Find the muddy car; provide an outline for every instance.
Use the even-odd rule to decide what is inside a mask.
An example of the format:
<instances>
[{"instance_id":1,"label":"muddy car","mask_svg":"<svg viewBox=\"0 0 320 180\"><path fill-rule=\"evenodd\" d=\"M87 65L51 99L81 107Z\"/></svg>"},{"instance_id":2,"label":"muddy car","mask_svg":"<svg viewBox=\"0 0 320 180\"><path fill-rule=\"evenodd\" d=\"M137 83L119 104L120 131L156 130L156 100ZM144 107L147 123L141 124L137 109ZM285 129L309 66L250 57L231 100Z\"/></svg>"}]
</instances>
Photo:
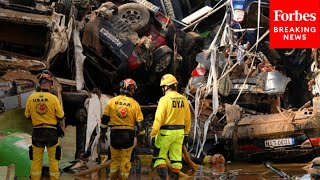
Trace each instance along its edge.
<instances>
[{"instance_id":1,"label":"muddy car","mask_svg":"<svg viewBox=\"0 0 320 180\"><path fill-rule=\"evenodd\" d=\"M65 52L69 44L73 26L73 6L72 1L64 0L54 2L27 0L29 1L1 0L0 5L0 76L4 75L9 70L21 70L28 71L35 74L45 69L49 69L52 64L61 54ZM27 76L23 76L12 78L2 78L1 85L1 90L3 90L1 94L1 99L5 98L9 98L15 95L25 87L35 87L34 77ZM16 106L11 105L9 109ZM26 97L21 100L25 101ZM21 84L22 88L18 88Z\"/></svg>"},{"instance_id":2,"label":"muddy car","mask_svg":"<svg viewBox=\"0 0 320 180\"><path fill-rule=\"evenodd\" d=\"M216 65L219 79L219 92L221 96L221 101L231 103L236 99L240 103L249 108L263 112L276 112L274 107L282 105L286 108L299 107L311 99L308 93L306 77L310 70L310 65L312 61L311 54L311 50L305 49L275 49L269 48L269 38L268 34L269 24L269 1L261 1L260 14L258 14L258 1L252 0L246 0L244 1L233 1L232 7L228 12L229 16L225 19L227 27L217 35L218 42L215 46L218 48ZM207 74L193 76L190 82L191 89L200 83L205 81L205 77L200 77L208 75L211 65L210 60L205 59L209 55L207 54L198 57L199 68L205 68ZM241 91L241 97L237 97ZM302 95L297 97L297 93Z\"/></svg>"},{"instance_id":3,"label":"muddy car","mask_svg":"<svg viewBox=\"0 0 320 180\"><path fill-rule=\"evenodd\" d=\"M269 24L269 1L262 1L259 15L257 10L259 3L254 0L246 0L244 1L232 1L231 8L226 11L227 16L224 20L225 24L220 24L212 29L215 38L212 42L210 48L197 55L198 66L194 70L188 84L186 92L193 103L194 112L199 115L194 121L200 128L200 133L194 128L193 148L199 158L202 150L207 153L212 151L225 152L231 152L231 156L249 160L261 160L265 157L276 160L295 158L311 158L314 154L313 147L317 152L317 147L313 144L307 147L308 141L316 143L318 136L318 122L308 110L295 112L290 116L281 117L287 112L279 112L279 107L296 110L310 100L308 94L306 77L312 60L310 50L306 49L269 49L269 39L268 34ZM225 108L225 104L238 104L246 112L248 117L239 117L229 122ZM285 145L270 145L270 142L285 142L290 143ZM235 132L237 128L241 128L241 133L246 133L245 135ZM220 138L227 141L219 141ZM234 151L233 146L238 149ZM222 146L228 147L225 150ZM258 21L260 15L260 22Z\"/></svg>"},{"instance_id":4,"label":"muddy car","mask_svg":"<svg viewBox=\"0 0 320 180\"><path fill-rule=\"evenodd\" d=\"M283 110L279 109L279 113L264 115L256 115L244 117L238 120L232 119L233 118L227 119L228 123L224 128L222 136L226 143L226 148L229 152L229 156L238 159L260 162L265 161L283 162L287 161L296 162L305 162L311 160L316 157L320 150L319 144L320 140L319 133L319 117L313 113L312 109L305 108L298 111Z\"/></svg>"},{"instance_id":5,"label":"muddy car","mask_svg":"<svg viewBox=\"0 0 320 180\"><path fill-rule=\"evenodd\" d=\"M255 0L247 0L243 1L233 1L233 11L231 11L230 16L229 23L231 27L231 33L233 36L233 43L237 42L238 49L236 50L239 55L243 56L243 52L250 50L253 45L257 42L257 50L263 53L263 54L273 68L273 69L278 71L292 80L289 82L281 102L285 108L291 108L293 107L298 108L311 99L310 94L307 89L308 89L306 79L309 72L310 74L310 66L312 62L311 53L311 49L274 49L269 47L269 35L267 31L269 28L269 0L261 1L260 8L260 14L258 14L259 3ZM237 60L246 59L238 56ZM301 96L296 97L296 94L301 94ZM269 64L265 64L266 68L268 68ZM258 36L261 40L258 42Z\"/></svg>"},{"instance_id":6,"label":"muddy car","mask_svg":"<svg viewBox=\"0 0 320 180\"><path fill-rule=\"evenodd\" d=\"M195 40L199 38L191 33L186 33L180 32L181 36L176 41L178 50L174 58L174 50L173 39L175 30L171 20L160 12L156 11L156 6L153 5L152 11L144 5L137 3L129 3L123 4L118 7L108 1L95 11L90 20L84 27L82 41L85 50L84 53L87 57L84 67L85 67L86 84L91 88L97 87L108 93L113 93L113 87L117 85L121 79L130 77L136 80L139 86L138 91L136 95L142 103L155 102L161 96L161 92L159 88L159 83L161 76L167 73L174 73L186 56L191 55L185 52L180 54L184 49L179 45L188 43L189 49L193 49L192 53L196 51L191 42L195 42L199 44L203 47L203 40L201 45L201 39ZM97 78L93 78L93 73ZM201 51L200 47L197 51Z\"/></svg>"}]
</instances>

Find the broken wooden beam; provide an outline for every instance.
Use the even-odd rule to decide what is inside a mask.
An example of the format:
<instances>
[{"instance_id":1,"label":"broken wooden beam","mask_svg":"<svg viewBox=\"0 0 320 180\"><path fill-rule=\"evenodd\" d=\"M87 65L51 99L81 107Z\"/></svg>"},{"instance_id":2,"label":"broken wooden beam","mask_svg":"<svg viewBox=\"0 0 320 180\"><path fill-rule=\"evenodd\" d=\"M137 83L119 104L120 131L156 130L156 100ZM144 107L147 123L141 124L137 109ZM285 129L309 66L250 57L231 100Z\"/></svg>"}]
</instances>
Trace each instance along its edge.
<instances>
[{"instance_id":1,"label":"broken wooden beam","mask_svg":"<svg viewBox=\"0 0 320 180\"><path fill-rule=\"evenodd\" d=\"M15 178L15 165L13 164L6 166L0 166L0 179L5 180L14 180Z\"/></svg>"},{"instance_id":2,"label":"broken wooden beam","mask_svg":"<svg viewBox=\"0 0 320 180\"><path fill-rule=\"evenodd\" d=\"M56 78L60 84L63 84L72 86L76 86L76 82L77 81L68 79L60 78L56 77Z\"/></svg>"}]
</instances>

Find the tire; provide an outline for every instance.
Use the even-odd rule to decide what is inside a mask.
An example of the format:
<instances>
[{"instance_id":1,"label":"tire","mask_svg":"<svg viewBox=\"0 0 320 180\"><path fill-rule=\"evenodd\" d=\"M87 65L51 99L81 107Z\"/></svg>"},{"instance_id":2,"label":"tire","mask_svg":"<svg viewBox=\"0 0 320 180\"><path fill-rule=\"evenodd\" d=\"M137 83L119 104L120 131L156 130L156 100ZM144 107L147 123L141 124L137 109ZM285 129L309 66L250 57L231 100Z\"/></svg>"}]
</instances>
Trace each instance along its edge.
<instances>
[{"instance_id":1,"label":"tire","mask_svg":"<svg viewBox=\"0 0 320 180\"><path fill-rule=\"evenodd\" d=\"M173 63L173 52L168 46L164 45L160 47L153 52L153 59L152 70L156 73L164 74L165 73L169 71Z\"/></svg>"},{"instance_id":2,"label":"tire","mask_svg":"<svg viewBox=\"0 0 320 180\"><path fill-rule=\"evenodd\" d=\"M144 6L140 4L136 3L127 3L118 7L118 15L130 26L133 31L139 32L144 30L148 26L150 18L150 14L148 9Z\"/></svg>"}]
</instances>

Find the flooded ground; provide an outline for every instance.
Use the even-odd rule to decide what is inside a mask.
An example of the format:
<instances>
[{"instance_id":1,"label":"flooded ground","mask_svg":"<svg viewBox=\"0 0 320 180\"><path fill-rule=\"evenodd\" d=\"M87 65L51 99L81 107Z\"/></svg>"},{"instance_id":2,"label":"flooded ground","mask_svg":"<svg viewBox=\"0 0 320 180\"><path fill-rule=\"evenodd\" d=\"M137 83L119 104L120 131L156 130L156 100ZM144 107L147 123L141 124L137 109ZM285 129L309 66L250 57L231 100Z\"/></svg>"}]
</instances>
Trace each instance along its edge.
<instances>
[{"instance_id":1,"label":"flooded ground","mask_svg":"<svg viewBox=\"0 0 320 180\"><path fill-rule=\"evenodd\" d=\"M204 166L199 166L198 170L194 177L186 178L189 179L237 179L244 180L267 179L279 179L279 176L277 175L268 168L265 167L262 163L258 163L236 162L229 162L222 166L215 167L210 165ZM75 148L75 136L76 132L75 127L67 126L65 134L67 135L61 140L61 144L63 148L63 157L60 163L60 167L63 168L70 164L69 161L74 160ZM130 179L136 180L153 179L159 179L156 173L151 172L148 166L151 159L145 158L141 158L141 173L135 173L130 175ZM309 163L292 163L290 164L271 164L274 166L291 175L300 177L307 173L301 168L305 166ZM5 119L2 115L2 120L6 119L11 119L11 121L6 121L5 126L1 129L12 129L25 130L25 132L30 133L30 128L31 124L22 121L20 116L13 118L7 113ZM60 179L62 180L79 179L91 179L88 177L80 177L76 178L70 173L63 173ZM106 170L102 172L101 171L99 179L106 179ZM19 177L16 179L20 180L29 179L26 177ZM22 113L20 112L13 112L15 115Z\"/></svg>"},{"instance_id":2,"label":"flooded ground","mask_svg":"<svg viewBox=\"0 0 320 180\"><path fill-rule=\"evenodd\" d=\"M217 166L217 167L210 165L203 166L199 166L198 170L194 177L186 178L187 179L233 179L242 180L275 179L279 179L279 176L266 167L261 163L234 162L229 162L222 166ZM75 127L67 127L66 137L62 139L62 145L64 150L63 157L64 157L61 163L62 167L67 165L68 163L67 159L71 159L71 161L74 156L75 148L75 135ZM155 180L159 179L156 173L152 172L148 167L150 160L148 156L141 156L141 173L134 173L130 175L130 179L134 180L155 179ZM302 177L307 172L301 168L305 166L309 163L292 163L290 164L271 164L274 166L292 176ZM73 174L67 173L63 173L60 180L79 179L91 179L88 177L74 177ZM100 179L106 179L106 170L100 173Z\"/></svg>"},{"instance_id":3,"label":"flooded ground","mask_svg":"<svg viewBox=\"0 0 320 180\"><path fill-rule=\"evenodd\" d=\"M200 166L195 176L188 178L184 179L219 179L223 180L227 179L245 180L263 180L280 179L280 176L274 173L269 169L265 168L263 164L250 164L243 162L233 162L235 163L225 164L224 172L220 172L221 168L218 173L216 168L208 166ZM301 178L306 172L302 168L305 164L301 164L274 164L274 166L293 176ZM156 180L160 179L155 172L142 172L139 174L131 174L129 179L136 180L152 179ZM81 180L82 179L90 179L90 177L75 177L69 173L64 173L61 177L62 180L75 179ZM100 174L100 179L107 179L105 174Z\"/></svg>"}]
</instances>

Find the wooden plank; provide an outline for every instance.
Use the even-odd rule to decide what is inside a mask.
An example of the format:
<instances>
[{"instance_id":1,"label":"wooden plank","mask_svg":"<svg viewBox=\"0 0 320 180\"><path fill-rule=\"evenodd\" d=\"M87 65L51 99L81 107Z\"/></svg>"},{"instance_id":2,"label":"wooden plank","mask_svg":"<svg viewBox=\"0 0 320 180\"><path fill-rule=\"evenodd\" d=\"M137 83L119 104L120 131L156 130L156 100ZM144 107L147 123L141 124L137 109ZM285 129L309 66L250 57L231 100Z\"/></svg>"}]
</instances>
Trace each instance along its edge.
<instances>
[{"instance_id":1,"label":"wooden plank","mask_svg":"<svg viewBox=\"0 0 320 180\"><path fill-rule=\"evenodd\" d=\"M7 180L14 180L15 178L15 165L11 164L13 165L5 166L0 166L0 179Z\"/></svg>"},{"instance_id":2,"label":"wooden plank","mask_svg":"<svg viewBox=\"0 0 320 180\"><path fill-rule=\"evenodd\" d=\"M12 164L8 166L7 175L7 180L14 180L15 178L15 166L16 165Z\"/></svg>"},{"instance_id":3,"label":"wooden plank","mask_svg":"<svg viewBox=\"0 0 320 180\"><path fill-rule=\"evenodd\" d=\"M6 179L8 167L6 166L0 166L0 179Z\"/></svg>"},{"instance_id":4,"label":"wooden plank","mask_svg":"<svg viewBox=\"0 0 320 180\"><path fill-rule=\"evenodd\" d=\"M74 80L72 80L61 78L56 77L56 78L60 84L64 84L74 86L76 86L76 81Z\"/></svg>"}]
</instances>

